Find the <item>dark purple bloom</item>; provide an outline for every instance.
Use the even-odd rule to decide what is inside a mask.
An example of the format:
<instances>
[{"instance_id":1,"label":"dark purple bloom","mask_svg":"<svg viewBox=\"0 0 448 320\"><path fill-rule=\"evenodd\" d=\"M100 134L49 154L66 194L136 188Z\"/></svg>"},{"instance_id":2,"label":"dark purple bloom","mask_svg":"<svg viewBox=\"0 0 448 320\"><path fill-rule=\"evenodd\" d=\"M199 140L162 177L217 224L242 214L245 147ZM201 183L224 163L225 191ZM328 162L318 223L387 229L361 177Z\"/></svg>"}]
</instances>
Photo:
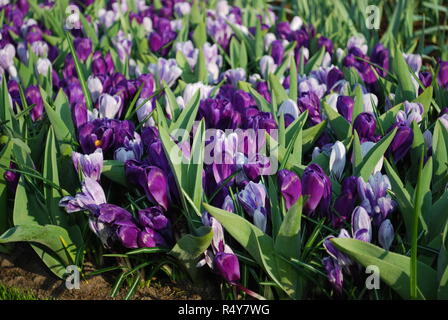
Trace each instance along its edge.
<instances>
[{"instance_id":1,"label":"dark purple bloom","mask_svg":"<svg viewBox=\"0 0 448 320\"><path fill-rule=\"evenodd\" d=\"M257 82L256 86L255 88L260 95L262 95L267 102L271 103L272 101L270 93L267 82Z\"/></svg>"},{"instance_id":2,"label":"dark purple bloom","mask_svg":"<svg viewBox=\"0 0 448 320\"><path fill-rule=\"evenodd\" d=\"M295 204L300 197L302 192L302 187L301 182L298 176L293 172L285 169L278 171L278 184L282 195L285 200L286 208L288 210Z\"/></svg>"},{"instance_id":3,"label":"dark purple bloom","mask_svg":"<svg viewBox=\"0 0 448 320\"><path fill-rule=\"evenodd\" d=\"M207 128L230 129L234 129L238 127L241 123L241 114L235 110L229 100L223 99L217 99L209 98L201 101L200 105L197 119L201 119L204 118L207 126Z\"/></svg>"},{"instance_id":4,"label":"dark purple bloom","mask_svg":"<svg viewBox=\"0 0 448 320\"><path fill-rule=\"evenodd\" d=\"M340 216L335 215L335 216L332 222L335 227L340 226L351 214L356 205L358 199L357 184L358 179L354 175L349 177L345 178L342 184L341 193L339 197L336 200L334 204L334 208Z\"/></svg>"},{"instance_id":5,"label":"dark purple bloom","mask_svg":"<svg viewBox=\"0 0 448 320\"><path fill-rule=\"evenodd\" d=\"M302 94L298 101L298 105L301 112L308 110L308 118L313 125L317 124L323 121L322 120L322 119L320 111L320 100L318 96L313 92L309 91Z\"/></svg>"},{"instance_id":6,"label":"dark purple bloom","mask_svg":"<svg viewBox=\"0 0 448 320\"><path fill-rule=\"evenodd\" d=\"M448 61L441 61L439 65L439 71L437 77L438 82L440 87L442 87L446 89L448 89Z\"/></svg>"},{"instance_id":7,"label":"dark purple bloom","mask_svg":"<svg viewBox=\"0 0 448 320\"><path fill-rule=\"evenodd\" d=\"M236 283L240 278L240 271L239 262L237 258L234 254L223 252L218 252L215 257L213 262L215 270L227 281L230 283Z\"/></svg>"},{"instance_id":8,"label":"dark purple bloom","mask_svg":"<svg viewBox=\"0 0 448 320\"><path fill-rule=\"evenodd\" d=\"M72 120L74 124L76 129L79 130L80 127L87 122L88 116L87 108L85 104L86 103L81 102L80 103L76 103L71 109L72 116Z\"/></svg>"},{"instance_id":9,"label":"dark purple bloom","mask_svg":"<svg viewBox=\"0 0 448 320\"><path fill-rule=\"evenodd\" d=\"M32 120L35 121L41 119L43 116L44 106L40 91L38 86L29 86L25 91L25 95L28 105L34 105L36 106L32 108L30 112Z\"/></svg>"},{"instance_id":10,"label":"dark purple bloom","mask_svg":"<svg viewBox=\"0 0 448 320\"><path fill-rule=\"evenodd\" d=\"M331 55L333 54L333 44L331 40L323 36L321 36L318 41L318 47L320 48L325 47L326 51Z\"/></svg>"},{"instance_id":11,"label":"dark purple bloom","mask_svg":"<svg viewBox=\"0 0 448 320\"><path fill-rule=\"evenodd\" d=\"M256 102L252 95L242 90L237 90L233 95L232 103L235 108L240 112L246 112L244 111L250 107L255 106L256 106Z\"/></svg>"},{"instance_id":12,"label":"dark purple bloom","mask_svg":"<svg viewBox=\"0 0 448 320\"><path fill-rule=\"evenodd\" d=\"M424 87L429 87L431 84L433 79L432 74L433 73L429 72L425 71L426 72L420 72L419 74L419 78L422 83Z\"/></svg>"},{"instance_id":13,"label":"dark purple bloom","mask_svg":"<svg viewBox=\"0 0 448 320\"><path fill-rule=\"evenodd\" d=\"M108 53L103 57L100 51L96 51L93 56L92 61L92 71L94 75L106 75L106 74L110 75L114 73L115 66L114 65L112 57L110 53Z\"/></svg>"},{"instance_id":14,"label":"dark purple bloom","mask_svg":"<svg viewBox=\"0 0 448 320\"><path fill-rule=\"evenodd\" d=\"M89 56L92 52L92 41L88 38L78 38L74 40L74 46L76 51L77 57L78 57L80 61L85 62Z\"/></svg>"},{"instance_id":15,"label":"dark purple bloom","mask_svg":"<svg viewBox=\"0 0 448 320\"><path fill-rule=\"evenodd\" d=\"M353 46L349 50L348 55L345 57L343 62L345 67L355 67L363 80L366 84L371 84L377 81L377 78L370 64L368 63L369 57L364 54L358 47Z\"/></svg>"},{"instance_id":16,"label":"dark purple bloom","mask_svg":"<svg viewBox=\"0 0 448 320\"><path fill-rule=\"evenodd\" d=\"M315 211L318 210L325 214L328 214L331 200L332 188L331 181L320 166L316 164L310 164L305 170L302 177L302 193L304 196L308 196L308 198L304 205L304 212L307 214L311 214Z\"/></svg>"},{"instance_id":17,"label":"dark purple bloom","mask_svg":"<svg viewBox=\"0 0 448 320\"><path fill-rule=\"evenodd\" d=\"M7 186L11 193L15 193L20 177L20 174L16 172L11 170L6 170L8 171L5 171L3 176L7 184ZM9 168L12 169L18 169L17 165L15 163L11 162L10 161Z\"/></svg>"},{"instance_id":18,"label":"dark purple bloom","mask_svg":"<svg viewBox=\"0 0 448 320\"><path fill-rule=\"evenodd\" d=\"M354 104L355 103L353 98L349 96L339 96L337 100L337 104L336 106L338 111L347 121L352 122L352 116L353 112Z\"/></svg>"},{"instance_id":19,"label":"dark purple bloom","mask_svg":"<svg viewBox=\"0 0 448 320\"><path fill-rule=\"evenodd\" d=\"M376 140L374 136L376 128L376 120L373 114L366 112L362 112L364 113L359 114L354 121L353 128L353 130L356 130L359 136L361 142L370 141L376 142L374 141Z\"/></svg>"},{"instance_id":20,"label":"dark purple bloom","mask_svg":"<svg viewBox=\"0 0 448 320\"><path fill-rule=\"evenodd\" d=\"M165 229L170 227L170 223L168 219L164 214L161 207L157 206L144 209L138 211L139 222L142 227L148 227L152 229L157 231Z\"/></svg>"},{"instance_id":21,"label":"dark purple bloom","mask_svg":"<svg viewBox=\"0 0 448 320\"><path fill-rule=\"evenodd\" d=\"M284 54L284 48L281 40L274 40L271 45L271 55L276 65L280 65L282 62Z\"/></svg>"},{"instance_id":22,"label":"dark purple bloom","mask_svg":"<svg viewBox=\"0 0 448 320\"><path fill-rule=\"evenodd\" d=\"M336 83L345 78L344 77L343 72L336 67L334 67L328 72L327 76L327 80L326 83L328 90L335 89L334 87Z\"/></svg>"},{"instance_id":23,"label":"dark purple bloom","mask_svg":"<svg viewBox=\"0 0 448 320\"><path fill-rule=\"evenodd\" d=\"M125 172L127 179L129 182L142 188L145 192L148 199L152 202L161 206L166 210L168 209L168 186L165 174L160 168L140 163L134 160L128 160L125 164Z\"/></svg>"},{"instance_id":24,"label":"dark purple bloom","mask_svg":"<svg viewBox=\"0 0 448 320\"><path fill-rule=\"evenodd\" d=\"M388 153L393 155L395 162L397 162L405 157L412 145L413 141L414 134L412 129L404 122L399 122L390 127L388 131L390 131L397 127L397 132L388 149Z\"/></svg>"},{"instance_id":25,"label":"dark purple bloom","mask_svg":"<svg viewBox=\"0 0 448 320\"><path fill-rule=\"evenodd\" d=\"M79 141L84 153L91 153L98 148L103 149L104 154L109 151L113 152L119 147L123 146L125 138L133 139L134 135L134 126L132 122L125 120L124 121L108 119L96 119L86 123L79 128Z\"/></svg>"},{"instance_id":26,"label":"dark purple bloom","mask_svg":"<svg viewBox=\"0 0 448 320\"><path fill-rule=\"evenodd\" d=\"M386 77L389 69L389 50L382 45L381 43L377 43L373 49L371 56L371 61L381 67L381 69L377 67L375 67L376 70L378 74L382 77Z\"/></svg>"},{"instance_id":27,"label":"dark purple bloom","mask_svg":"<svg viewBox=\"0 0 448 320\"><path fill-rule=\"evenodd\" d=\"M337 291L341 293L342 292L343 282L343 276L342 269L337 260L332 258L333 257L325 257L322 261L324 267L327 273L327 276L330 283L334 286Z\"/></svg>"}]
</instances>

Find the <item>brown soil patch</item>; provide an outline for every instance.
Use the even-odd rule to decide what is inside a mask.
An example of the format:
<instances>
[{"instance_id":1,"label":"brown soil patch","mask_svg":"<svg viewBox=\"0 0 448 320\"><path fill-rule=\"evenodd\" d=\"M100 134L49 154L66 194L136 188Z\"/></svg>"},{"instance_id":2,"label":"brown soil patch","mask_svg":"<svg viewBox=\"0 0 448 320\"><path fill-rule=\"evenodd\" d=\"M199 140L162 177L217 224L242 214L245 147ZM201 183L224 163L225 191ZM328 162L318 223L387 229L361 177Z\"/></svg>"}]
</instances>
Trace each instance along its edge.
<instances>
[{"instance_id":1,"label":"brown soil patch","mask_svg":"<svg viewBox=\"0 0 448 320\"><path fill-rule=\"evenodd\" d=\"M38 258L33 250L27 244L17 244L10 255L0 254L0 283L12 287L29 291L41 299L76 300L100 300L123 299L127 292L124 288L115 298L111 298L110 294L112 289L114 277L105 275L100 275L94 276L82 281L80 285L80 289L68 290L65 286L65 282L55 277ZM174 284L168 281L158 280L151 283L152 286L141 288L137 291L133 298L137 300L187 300L215 299L220 296L211 288L196 288L190 283L178 283ZM86 274L95 270L91 264L86 264L85 268Z\"/></svg>"}]
</instances>

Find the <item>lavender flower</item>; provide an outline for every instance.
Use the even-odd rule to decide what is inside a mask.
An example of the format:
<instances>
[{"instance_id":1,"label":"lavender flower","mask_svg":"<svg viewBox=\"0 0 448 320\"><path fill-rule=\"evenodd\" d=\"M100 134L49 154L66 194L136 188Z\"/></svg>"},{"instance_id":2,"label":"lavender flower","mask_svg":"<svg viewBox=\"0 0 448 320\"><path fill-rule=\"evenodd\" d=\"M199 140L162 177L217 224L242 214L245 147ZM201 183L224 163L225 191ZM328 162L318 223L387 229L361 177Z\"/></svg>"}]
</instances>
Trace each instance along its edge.
<instances>
[{"instance_id":1,"label":"lavender flower","mask_svg":"<svg viewBox=\"0 0 448 320\"><path fill-rule=\"evenodd\" d=\"M150 64L149 68L150 72L154 74L159 85L162 86L164 81L170 88L180 76L182 74L182 70L178 67L176 61L173 59L169 59L167 60L163 58L159 58L157 64Z\"/></svg>"}]
</instances>

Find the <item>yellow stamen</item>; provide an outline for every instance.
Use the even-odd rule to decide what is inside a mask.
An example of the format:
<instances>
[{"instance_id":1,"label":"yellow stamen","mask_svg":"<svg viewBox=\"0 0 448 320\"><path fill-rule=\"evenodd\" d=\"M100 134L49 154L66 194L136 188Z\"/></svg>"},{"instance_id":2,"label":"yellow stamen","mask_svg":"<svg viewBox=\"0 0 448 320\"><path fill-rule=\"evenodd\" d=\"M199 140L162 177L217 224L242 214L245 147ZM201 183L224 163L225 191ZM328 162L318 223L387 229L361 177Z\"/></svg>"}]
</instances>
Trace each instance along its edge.
<instances>
[{"instance_id":1,"label":"yellow stamen","mask_svg":"<svg viewBox=\"0 0 448 320\"><path fill-rule=\"evenodd\" d=\"M100 140L95 140L94 145L97 147L101 147L102 143L102 141Z\"/></svg>"}]
</instances>

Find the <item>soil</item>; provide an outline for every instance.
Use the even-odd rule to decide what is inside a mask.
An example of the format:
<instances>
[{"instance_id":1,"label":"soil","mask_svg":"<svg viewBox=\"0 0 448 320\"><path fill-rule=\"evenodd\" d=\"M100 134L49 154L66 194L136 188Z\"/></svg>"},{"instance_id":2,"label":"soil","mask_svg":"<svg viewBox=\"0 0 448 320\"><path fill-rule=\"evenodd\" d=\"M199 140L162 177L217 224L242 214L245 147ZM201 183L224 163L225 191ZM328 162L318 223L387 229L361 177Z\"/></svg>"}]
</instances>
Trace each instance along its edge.
<instances>
[{"instance_id":1,"label":"soil","mask_svg":"<svg viewBox=\"0 0 448 320\"><path fill-rule=\"evenodd\" d=\"M12 287L32 293L39 299L78 300L98 300L123 299L127 292L124 288L115 298L111 298L110 294L113 286L113 278L109 279L104 275L97 275L81 281L80 289L67 290L65 286L65 281L59 279L54 276L38 258L32 248L25 244L17 244L13 250L13 254L7 255L0 253L0 282L8 287ZM135 293L133 299L140 300L192 300L215 299L219 296L210 288L196 288L190 283L172 283L168 281L158 280L152 282L151 286L147 287L141 288ZM91 264L86 264L83 269L88 273L95 270Z\"/></svg>"}]
</instances>

